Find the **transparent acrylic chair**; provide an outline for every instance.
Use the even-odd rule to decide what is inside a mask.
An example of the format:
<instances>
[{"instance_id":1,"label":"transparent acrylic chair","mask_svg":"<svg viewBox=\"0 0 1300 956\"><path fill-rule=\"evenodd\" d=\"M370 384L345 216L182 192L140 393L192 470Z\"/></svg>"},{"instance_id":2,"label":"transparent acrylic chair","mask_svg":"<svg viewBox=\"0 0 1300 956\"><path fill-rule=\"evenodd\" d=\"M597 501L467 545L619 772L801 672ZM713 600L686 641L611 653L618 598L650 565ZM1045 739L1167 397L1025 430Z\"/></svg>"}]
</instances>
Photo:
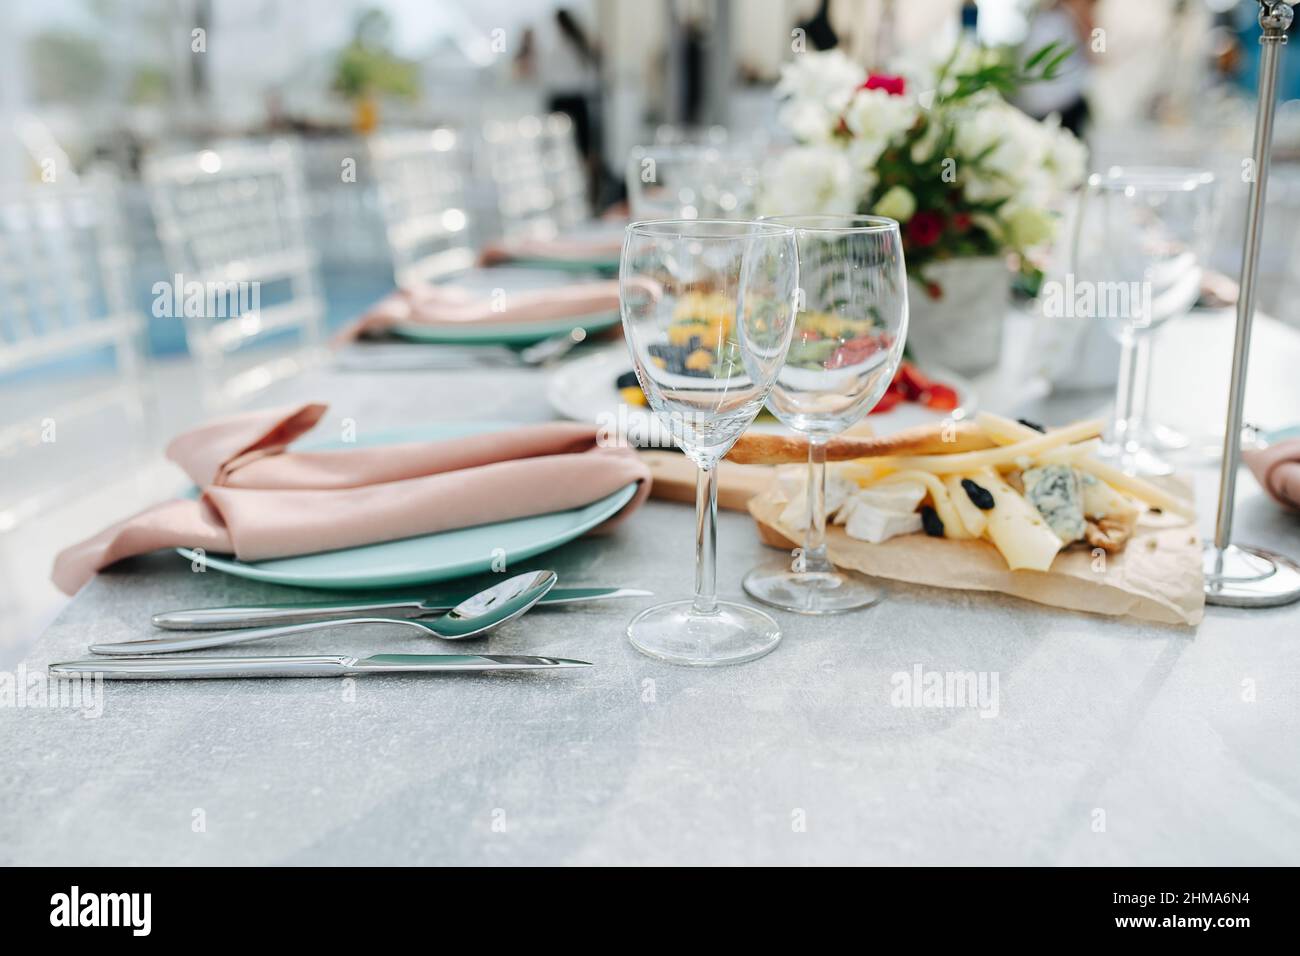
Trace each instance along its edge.
<instances>
[{"instance_id":1,"label":"transparent acrylic chair","mask_svg":"<svg viewBox=\"0 0 1300 956\"><path fill-rule=\"evenodd\" d=\"M555 223L560 230L582 224L591 218L591 208L588 198L587 173L575 139L573 122L566 113L552 113L544 118L541 147L544 176L552 197Z\"/></svg>"},{"instance_id":2,"label":"transparent acrylic chair","mask_svg":"<svg viewBox=\"0 0 1300 956\"><path fill-rule=\"evenodd\" d=\"M485 170L494 185L502 235L506 239L545 239L555 236L559 230L555 194L552 181L548 179L545 160L546 123L540 117L528 115L513 121L488 121L483 128Z\"/></svg>"},{"instance_id":3,"label":"transparent acrylic chair","mask_svg":"<svg viewBox=\"0 0 1300 956\"><path fill-rule=\"evenodd\" d=\"M206 406L220 408L235 404L276 381L298 373L320 361L325 306L317 273L318 254L307 239L307 212L298 147L287 139L264 143L243 141L190 153L149 158L143 171L171 282L170 304L183 322L190 353L199 365ZM297 333L297 346L265 349L257 347L290 332Z\"/></svg>"},{"instance_id":4,"label":"transparent acrylic chair","mask_svg":"<svg viewBox=\"0 0 1300 956\"><path fill-rule=\"evenodd\" d=\"M128 468L135 454L148 446L152 406L144 344L145 318L130 296L130 260L116 179L99 174L87 180L59 185L43 183L0 191L0 476L0 533L9 530L105 479L106 472Z\"/></svg>"},{"instance_id":5,"label":"transparent acrylic chair","mask_svg":"<svg viewBox=\"0 0 1300 956\"><path fill-rule=\"evenodd\" d=\"M403 131L372 136L368 145L395 278L400 287L420 282L433 282L472 269L477 257L470 238L471 219L466 194L468 160L463 137L452 129L442 128L429 130Z\"/></svg>"}]
</instances>

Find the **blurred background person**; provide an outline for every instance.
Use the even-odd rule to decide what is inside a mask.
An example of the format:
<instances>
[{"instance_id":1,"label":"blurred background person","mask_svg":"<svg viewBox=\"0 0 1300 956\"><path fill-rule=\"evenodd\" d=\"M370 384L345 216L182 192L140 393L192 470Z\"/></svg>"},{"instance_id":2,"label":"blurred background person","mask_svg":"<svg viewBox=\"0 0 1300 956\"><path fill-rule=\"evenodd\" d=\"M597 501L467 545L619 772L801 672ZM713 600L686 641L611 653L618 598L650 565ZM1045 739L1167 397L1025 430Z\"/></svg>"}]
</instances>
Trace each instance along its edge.
<instances>
[{"instance_id":1,"label":"blurred background person","mask_svg":"<svg viewBox=\"0 0 1300 956\"><path fill-rule=\"evenodd\" d=\"M572 10L559 6L551 16L525 31L516 63L520 77L535 80L544 91L548 111L564 113L572 119L575 138L588 170L589 189L594 197L601 171L600 77L601 53Z\"/></svg>"},{"instance_id":2,"label":"blurred background person","mask_svg":"<svg viewBox=\"0 0 1300 956\"><path fill-rule=\"evenodd\" d=\"M1049 43L1056 43L1073 50L1062 63L1055 79L1029 84L1020 93L1016 102L1025 112L1040 120L1053 113L1059 114L1063 126L1082 138L1090 119L1087 97L1093 67L1091 47L1095 25L1094 17L1098 0L1049 0L1031 16L1027 35L1022 46L1023 57L1027 58Z\"/></svg>"}]
</instances>

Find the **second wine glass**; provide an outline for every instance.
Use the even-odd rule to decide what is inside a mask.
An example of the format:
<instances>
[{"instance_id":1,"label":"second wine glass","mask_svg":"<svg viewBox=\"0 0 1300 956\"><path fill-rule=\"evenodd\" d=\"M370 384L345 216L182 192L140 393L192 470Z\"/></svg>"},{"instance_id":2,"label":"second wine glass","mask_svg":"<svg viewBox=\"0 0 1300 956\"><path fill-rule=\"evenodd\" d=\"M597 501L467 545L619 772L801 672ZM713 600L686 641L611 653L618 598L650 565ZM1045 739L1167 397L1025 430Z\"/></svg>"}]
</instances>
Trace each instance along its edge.
<instances>
[{"instance_id":1,"label":"second wine glass","mask_svg":"<svg viewBox=\"0 0 1300 956\"><path fill-rule=\"evenodd\" d=\"M907 276L898 222L878 216L822 215L767 219L795 229L801 282L795 331L788 355L769 398L768 407L785 425L809 437L806 539L791 568L757 568L744 579L745 591L761 602L781 609L809 614L837 613L868 606L879 600L879 590L861 578L838 572L828 557L826 539L827 508L826 445L830 439L864 418L884 395L902 359L908 322Z\"/></svg>"}]
</instances>

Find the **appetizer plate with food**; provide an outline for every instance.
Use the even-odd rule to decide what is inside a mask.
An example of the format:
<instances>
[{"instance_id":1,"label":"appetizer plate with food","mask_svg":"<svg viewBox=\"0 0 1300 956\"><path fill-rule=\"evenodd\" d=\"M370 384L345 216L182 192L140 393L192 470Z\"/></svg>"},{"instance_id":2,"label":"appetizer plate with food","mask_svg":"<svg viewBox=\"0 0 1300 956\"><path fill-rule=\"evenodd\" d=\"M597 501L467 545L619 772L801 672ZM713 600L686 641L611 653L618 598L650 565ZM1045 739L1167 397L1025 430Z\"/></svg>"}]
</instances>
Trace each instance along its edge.
<instances>
[{"instance_id":1,"label":"appetizer plate with food","mask_svg":"<svg viewBox=\"0 0 1300 956\"><path fill-rule=\"evenodd\" d=\"M827 512L832 516L831 554L839 564L877 576L958 589L997 590L1062 607L1143 617L1175 623L1197 623L1203 610L1199 541L1187 489L1130 476L1095 456L1102 431L1101 421L1083 421L1052 429L981 412L971 421L918 428L885 437L838 437L828 444ZM803 438L746 433L727 457L741 464L791 465L777 470L773 485L749 503L767 542L782 545L799 538L808 521L805 486L807 443Z\"/></svg>"},{"instance_id":2,"label":"appetizer plate with food","mask_svg":"<svg viewBox=\"0 0 1300 956\"><path fill-rule=\"evenodd\" d=\"M626 347L620 343L569 361L552 373L547 385L548 402L559 415L576 421L625 424L630 435L654 435L661 432L632 370ZM865 420L876 434L888 434L904 429L949 419L960 420L973 415L977 396L969 381L943 371L927 375L905 361L879 404ZM675 354L665 347L660 356L671 370L689 376L692 364L702 364L707 358L680 348ZM770 433L793 434L765 409L750 430Z\"/></svg>"}]
</instances>

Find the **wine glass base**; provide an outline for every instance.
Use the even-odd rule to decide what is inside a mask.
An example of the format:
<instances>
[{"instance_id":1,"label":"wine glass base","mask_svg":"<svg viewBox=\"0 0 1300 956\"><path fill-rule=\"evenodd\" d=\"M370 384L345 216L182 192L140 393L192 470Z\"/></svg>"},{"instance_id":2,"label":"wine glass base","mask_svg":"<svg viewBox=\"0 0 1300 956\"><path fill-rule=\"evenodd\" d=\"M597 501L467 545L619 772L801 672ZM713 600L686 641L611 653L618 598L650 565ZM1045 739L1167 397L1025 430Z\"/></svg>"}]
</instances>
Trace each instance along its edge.
<instances>
[{"instance_id":1,"label":"wine glass base","mask_svg":"<svg viewBox=\"0 0 1300 956\"><path fill-rule=\"evenodd\" d=\"M1173 467L1157 455L1145 448L1139 447L1122 448L1114 443L1104 443L1098 451L1097 457L1130 475L1153 476L1167 476L1173 473Z\"/></svg>"},{"instance_id":2,"label":"wine glass base","mask_svg":"<svg viewBox=\"0 0 1300 956\"><path fill-rule=\"evenodd\" d=\"M764 612L750 606L729 602L718 602L716 612L706 615L696 614L692 600L681 600L651 607L637 615L628 625L627 631L631 644L643 654L669 663L691 666L716 666L748 662L764 656L774 650L781 640L780 628L776 621Z\"/></svg>"},{"instance_id":3,"label":"wine glass base","mask_svg":"<svg viewBox=\"0 0 1300 956\"><path fill-rule=\"evenodd\" d=\"M1140 439L1140 444L1167 452L1183 451L1191 446L1191 440L1189 436L1171 427L1158 423L1154 423L1141 430Z\"/></svg>"},{"instance_id":4,"label":"wine glass base","mask_svg":"<svg viewBox=\"0 0 1300 956\"><path fill-rule=\"evenodd\" d=\"M855 577L837 572L798 572L786 569L774 570L759 568L750 572L744 580L743 587L747 594L766 605L793 612L811 615L824 615L842 613L871 606L879 601L881 594L877 588Z\"/></svg>"},{"instance_id":5,"label":"wine glass base","mask_svg":"<svg viewBox=\"0 0 1300 956\"><path fill-rule=\"evenodd\" d=\"M1207 604L1238 607L1264 607L1279 606L1300 600L1300 565L1285 556L1264 549L1232 545L1220 550L1210 544L1204 548L1203 563L1205 578L1204 588Z\"/></svg>"}]
</instances>

